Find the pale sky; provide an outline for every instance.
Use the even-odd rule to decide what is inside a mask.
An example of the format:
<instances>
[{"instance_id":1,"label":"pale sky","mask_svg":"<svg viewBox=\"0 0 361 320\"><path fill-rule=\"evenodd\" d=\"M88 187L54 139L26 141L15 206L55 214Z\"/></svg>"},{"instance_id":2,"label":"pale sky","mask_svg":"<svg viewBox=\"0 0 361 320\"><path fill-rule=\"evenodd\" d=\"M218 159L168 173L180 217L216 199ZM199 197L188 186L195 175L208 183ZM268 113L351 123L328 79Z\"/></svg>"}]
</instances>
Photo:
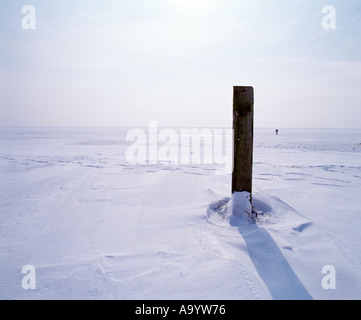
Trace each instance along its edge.
<instances>
[{"instance_id":1,"label":"pale sky","mask_svg":"<svg viewBox=\"0 0 361 320\"><path fill-rule=\"evenodd\" d=\"M361 1L357 0L315 0L88 0L64 0L60 1L40 0L0 0L0 126L147 126L149 121L158 121L159 126L223 127L231 126L233 85L252 85L255 91L255 123L256 127L339 128L361 128ZM336 29L325 30L321 24L326 15L321 12L324 5L332 5L336 10ZM36 29L23 30L23 5L32 5L36 11Z\"/></svg>"}]
</instances>

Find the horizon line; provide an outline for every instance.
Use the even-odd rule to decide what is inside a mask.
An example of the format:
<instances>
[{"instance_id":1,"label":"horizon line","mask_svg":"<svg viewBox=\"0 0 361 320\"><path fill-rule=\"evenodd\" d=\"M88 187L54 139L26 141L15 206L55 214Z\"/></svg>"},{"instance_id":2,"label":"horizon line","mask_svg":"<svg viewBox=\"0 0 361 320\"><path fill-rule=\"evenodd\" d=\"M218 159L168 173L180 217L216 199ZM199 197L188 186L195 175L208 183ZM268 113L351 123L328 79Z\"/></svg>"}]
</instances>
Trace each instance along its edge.
<instances>
[{"instance_id":1,"label":"horizon line","mask_svg":"<svg viewBox=\"0 0 361 320\"><path fill-rule=\"evenodd\" d=\"M117 126L0 126L0 129L43 129L41 128L48 129L70 129L75 128L79 129L83 128L85 129L89 128L100 129L110 128L108 129L127 128L147 128L149 125L144 125L124 126L121 125ZM285 130L294 129L307 129L330 130L336 130L334 129L343 130L361 130L361 127L294 127L260 126L255 126L254 129L287 129ZM178 125L176 126L163 125L157 127L162 128L201 128L228 129L232 129L231 126L182 126Z\"/></svg>"}]
</instances>

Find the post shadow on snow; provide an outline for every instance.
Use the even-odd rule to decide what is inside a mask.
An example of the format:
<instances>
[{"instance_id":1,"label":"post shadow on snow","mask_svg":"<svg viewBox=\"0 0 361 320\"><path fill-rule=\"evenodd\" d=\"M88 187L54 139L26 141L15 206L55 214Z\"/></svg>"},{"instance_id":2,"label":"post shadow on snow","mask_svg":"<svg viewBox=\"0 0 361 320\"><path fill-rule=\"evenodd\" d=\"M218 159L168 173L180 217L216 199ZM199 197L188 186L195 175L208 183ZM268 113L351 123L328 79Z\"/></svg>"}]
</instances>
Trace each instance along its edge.
<instances>
[{"instance_id":1,"label":"post shadow on snow","mask_svg":"<svg viewBox=\"0 0 361 320\"><path fill-rule=\"evenodd\" d=\"M311 300L313 299L292 269L268 231L263 228L258 226L254 221L245 223L245 219L232 214L229 219L231 225L238 228L239 232L245 241L249 255L260 277L267 287L274 300ZM253 199L253 205L255 209L265 211L263 210L271 207L259 200ZM209 210L214 211L218 207L224 208L225 202L231 200L228 198L221 201L222 206L215 204L210 205Z\"/></svg>"}]
</instances>

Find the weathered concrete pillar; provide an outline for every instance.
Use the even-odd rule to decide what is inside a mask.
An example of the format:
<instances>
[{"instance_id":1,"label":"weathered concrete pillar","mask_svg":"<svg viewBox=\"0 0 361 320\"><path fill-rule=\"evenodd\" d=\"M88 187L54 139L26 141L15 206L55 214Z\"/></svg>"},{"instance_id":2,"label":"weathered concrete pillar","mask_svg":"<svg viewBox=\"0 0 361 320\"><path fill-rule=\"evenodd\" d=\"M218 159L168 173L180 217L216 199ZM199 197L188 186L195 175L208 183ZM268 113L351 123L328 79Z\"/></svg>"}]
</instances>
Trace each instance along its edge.
<instances>
[{"instance_id":1,"label":"weathered concrete pillar","mask_svg":"<svg viewBox=\"0 0 361 320\"><path fill-rule=\"evenodd\" d=\"M247 191L252 195L252 179L253 157L253 141L254 119L254 94L253 87L235 86L234 88L233 103L233 118L234 140L232 187L232 193Z\"/></svg>"}]
</instances>

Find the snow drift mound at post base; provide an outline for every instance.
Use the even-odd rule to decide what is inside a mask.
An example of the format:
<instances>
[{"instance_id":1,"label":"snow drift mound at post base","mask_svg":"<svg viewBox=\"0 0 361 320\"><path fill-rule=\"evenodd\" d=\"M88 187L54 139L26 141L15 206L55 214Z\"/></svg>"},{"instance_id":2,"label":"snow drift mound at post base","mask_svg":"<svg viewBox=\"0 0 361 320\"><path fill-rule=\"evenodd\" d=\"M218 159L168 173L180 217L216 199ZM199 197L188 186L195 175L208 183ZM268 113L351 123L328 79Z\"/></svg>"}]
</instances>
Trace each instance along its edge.
<instances>
[{"instance_id":1,"label":"snow drift mound at post base","mask_svg":"<svg viewBox=\"0 0 361 320\"><path fill-rule=\"evenodd\" d=\"M245 226L250 224L254 224L255 222L252 212L252 206L250 201L251 195L247 192L235 192L232 196L232 198L226 198L214 204L210 205L207 214L209 222L216 225L220 225L229 224L233 226Z\"/></svg>"},{"instance_id":2,"label":"snow drift mound at post base","mask_svg":"<svg viewBox=\"0 0 361 320\"><path fill-rule=\"evenodd\" d=\"M250 194L247 192L237 192L232 195L232 198L227 197L209 205L207 212L207 221L211 224L219 226L247 227L256 225L265 227L272 225L272 228L286 228L293 231L304 225L310 226L314 223L280 199L263 191L259 190L252 195L252 205L250 202Z\"/></svg>"}]
</instances>

